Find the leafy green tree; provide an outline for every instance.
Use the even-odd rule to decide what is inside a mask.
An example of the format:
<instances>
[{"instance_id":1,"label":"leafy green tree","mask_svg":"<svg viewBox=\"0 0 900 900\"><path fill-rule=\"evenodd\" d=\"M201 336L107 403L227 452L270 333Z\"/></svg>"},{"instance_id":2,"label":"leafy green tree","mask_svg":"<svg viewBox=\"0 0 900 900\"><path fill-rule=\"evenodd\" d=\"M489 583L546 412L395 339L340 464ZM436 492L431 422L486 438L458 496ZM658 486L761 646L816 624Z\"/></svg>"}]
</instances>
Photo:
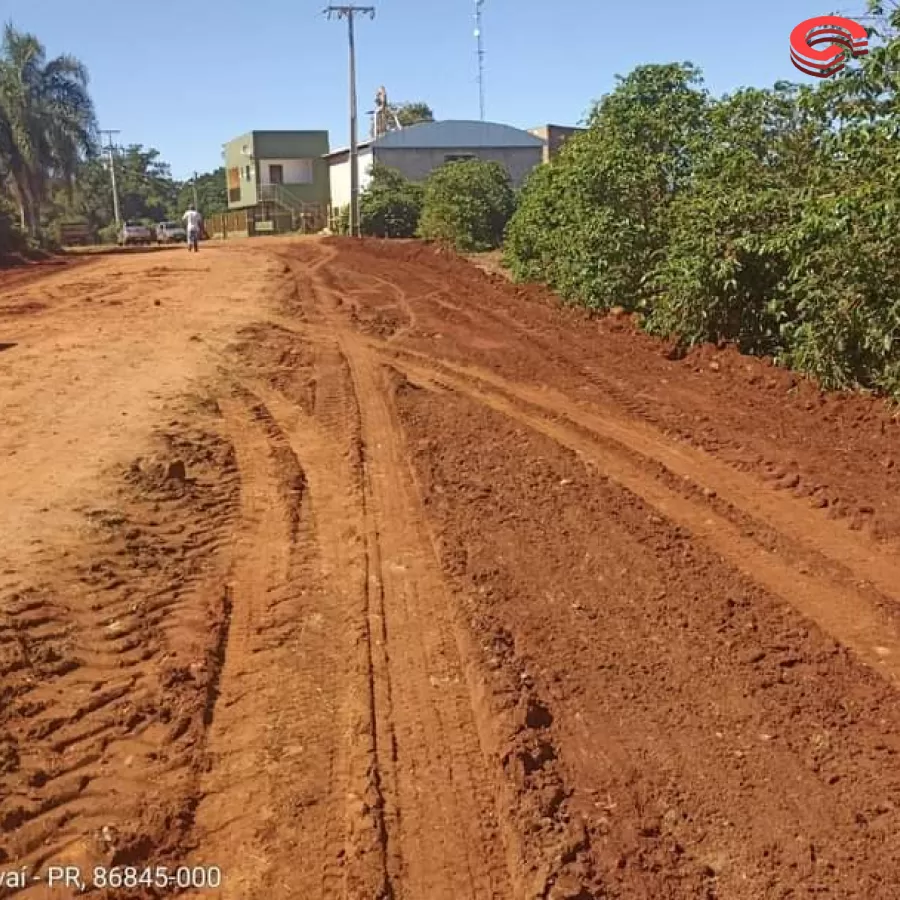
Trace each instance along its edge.
<instances>
[{"instance_id":1,"label":"leafy green tree","mask_svg":"<svg viewBox=\"0 0 900 900\"><path fill-rule=\"evenodd\" d=\"M131 145L115 155L116 178L121 218L126 221L159 222L165 220L175 207L179 188L178 184L172 180L168 165L161 161L159 151L139 145ZM77 167L72 191L57 189L49 219L71 218L85 221L96 231L114 223L114 209L108 156L97 156L84 161Z\"/></svg>"},{"instance_id":2,"label":"leafy green tree","mask_svg":"<svg viewBox=\"0 0 900 900\"><path fill-rule=\"evenodd\" d=\"M527 183L507 233L506 261L516 277L545 280L566 298L603 310L619 304L633 309L642 306L652 294L651 277L667 243L671 202L691 183L694 160L708 130L709 103L698 70L689 63L640 66L625 78L620 77L616 89L597 103L588 120L588 129L566 142L556 160L536 171Z\"/></svg>"},{"instance_id":3,"label":"leafy green tree","mask_svg":"<svg viewBox=\"0 0 900 900\"><path fill-rule=\"evenodd\" d=\"M154 223L169 219L179 220L187 206L194 203L194 181L178 182L171 178L168 165L160 161L158 150L134 146L116 156L116 173L120 204L120 214L123 219ZM94 235L113 241L117 234L114 221L114 211L108 157L85 160L78 168L73 191L58 187L54 193L52 203L45 208L44 225L51 229L64 222L85 222ZM227 210L224 168L214 172L201 174L197 180L197 201L199 210L207 216Z\"/></svg>"},{"instance_id":4,"label":"leafy green tree","mask_svg":"<svg viewBox=\"0 0 900 900\"><path fill-rule=\"evenodd\" d=\"M215 171L198 175L196 182L197 208L205 216L226 212L228 208L226 176L225 167L221 167ZM169 212L176 217L182 215L189 205L194 203L194 180L190 179L182 183L179 187L177 196L173 209Z\"/></svg>"},{"instance_id":5,"label":"leafy green tree","mask_svg":"<svg viewBox=\"0 0 900 900\"><path fill-rule=\"evenodd\" d=\"M900 221L893 196L872 190L872 183L849 184L842 193L810 199L792 229L790 253L791 264L789 290L797 310L781 326L784 341L783 360L788 365L816 376L823 385L840 388L861 387L877 389L900 397L900 274L896 262L900 253Z\"/></svg>"},{"instance_id":6,"label":"leafy green tree","mask_svg":"<svg viewBox=\"0 0 900 900\"><path fill-rule=\"evenodd\" d=\"M13 194L19 209L21 226L33 236L37 234L42 206L46 200L54 181L70 185L82 158L95 148L96 123L93 105L87 88L88 76L85 67L72 56L63 55L48 61L44 47L34 35L21 32L7 23L0 46L0 159L6 183Z\"/></svg>"},{"instance_id":7,"label":"leafy green tree","mask_svg":"<svg viewBox=\"0 0 900 900\"><path fill-rule=\"evenodd\" d=\"M432 109L427 103L420 101L408 102L392 105L392 110L402 127L406 127L423 122L434 122L434 115Z\"/></svg>"},{"instance_id":8,"label":"leafy green tree","mask_svg":"<svg viewBox=\"0 0 900 900\"><path fill-rule=\"evenodd\" d=\"M129 145L115 159L121 217L127 221L160 222L166 220L175 207L178 194L178 186L172 178L169 165L161 160L159 151L153 148L145 148L141 145Z\"/></svg>"},{"instance_id":9,"label":"leafy green tree","mask_svg":"<svg viewBox=\"0 0 900 900\"><path fill-rule=\"evenodd\" d=\"M433 171L425 183L419 232L420 237L450 244L462 251L478 251L492 249L500 245L505 228L515 208L515 196L508 173L499 162L472 159L449 162Z\"/></svg>"},{"instance_id":10,"label":"leafy green tree","mask_svg":"<svg viewBox=\"0 0 900 900\"><path fill-rule=\"evenodd\" d=\"M900 209L896 199L900 176L900 159L897 154L898 118L900 111L900 12L896 4L870 3L870 9L878 20L879 36L869 55L820 86L804 103L829 123L809 170L812 188L792 225L790 287L798 312L784 323L785 363L812 374L827 386L876 388L900 396L900 278L896 262L900 255Z\"/></svg>"},{"instance_id":11,"label":"leafy green tree","mask_svg":"<svg viewBox=\"0 0 900 900\"><path fill-rule=\"evenodd\" d=\"M372 169L372 179L360 199L360 225L363 234L383 238L411 238L415 236L421 215L423 199L423 186L409 181L398 171L376 162Z\"/></svg>"},{"instance_id":12,"label":"leafy green tree","mask_svg":"<svg viewBox=\"0 0 900 900\"><path fill-rule=\"evenodd\" d=\"M430 106L422 101L413 101L415 102L389 103L386 110L386 115L383 121L383 127L388 132L396 130L398 127L403 128L421 123L434 121L434 115ZM376 120L372 119L370 134L371 138L375 138Z\"/></svg>"},{"instance_id":13,"label":"leafy green tree","mask_svg":"<svg viewBox=\"0 0 900 900\"><path fill-rule=\"evenodd\" d=\"M782 346L780 324L796 310L785 290L791 263L788 226L806 199L800 189L803 171L820 142L822 123L804 113L798 103L798 90L783 83L770 92L746 88L711 105L705 146L696 152L693 175L688 189L681 192L670 208L667 247L652 282L659 289L649 302L649 330L666 336L677 334L684 344L725 339L738 343L741 349L777 355Z\"/></svg>"},{"instance_id":14,"label":"leafy green tree","mask_svg":"<svg viewBox=\"0 0 900 900\"><path fill-rule=\"evenodd\" d=\"M95 235L105 226L113 222L114 217L111 186L108 165L104 159L93 157L83 161L78 167L74 177L72 187L65 185L57 185L52 195L52 201L44 208L43 225L52 229L57 223L65 221L84 222Z\"/></svg>"},{"instance_id":15,"label":"leafy green tree","mask_svg":"<svg viewBox=\"0 0 900 900\"><path fill-rule=\"evenodd\" d=\"M505 256L516 277L547 282L568 299L602 310L618 304L639 311L648 330L686 344L725 340L814 376L826 387L866 387L900 396L900 175L900 65L900 4L869 3L876 27L871 54L851 64L836 77L808 88L779 82L772 90L744 89L717 100L708 98L692 65L639 66L594 108L588 131L568 141L557 160L536 170L527 181L507 233Z\"/></svg>"}]
</instances>

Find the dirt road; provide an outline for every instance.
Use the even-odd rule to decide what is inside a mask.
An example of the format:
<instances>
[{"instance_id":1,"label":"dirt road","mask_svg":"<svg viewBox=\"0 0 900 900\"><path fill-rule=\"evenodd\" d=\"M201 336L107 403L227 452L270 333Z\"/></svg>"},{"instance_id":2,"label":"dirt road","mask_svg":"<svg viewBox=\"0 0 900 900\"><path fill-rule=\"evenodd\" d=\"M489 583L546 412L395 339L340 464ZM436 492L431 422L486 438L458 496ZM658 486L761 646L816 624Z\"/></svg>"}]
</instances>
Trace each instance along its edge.
<instances>
[{"instance_id":1,"label":"dirt road","mask_svg":"<svg viewBox=\"0 0 900 900\"><path fill-rule=\"evenodd\" d=\"M76 897L74 886L48 885L50 866L70 866L99 897L222 897L231 900L551 900L697 898L895 898L900 872L900 424L879 401L823 395L790 374L712 347L681 361L621 319L590 322L533 289L513 287L462 261L413 244L270 240L106 257L36 275L0 277L0 518L0 897Z\"/></svg>"}]
</instances>

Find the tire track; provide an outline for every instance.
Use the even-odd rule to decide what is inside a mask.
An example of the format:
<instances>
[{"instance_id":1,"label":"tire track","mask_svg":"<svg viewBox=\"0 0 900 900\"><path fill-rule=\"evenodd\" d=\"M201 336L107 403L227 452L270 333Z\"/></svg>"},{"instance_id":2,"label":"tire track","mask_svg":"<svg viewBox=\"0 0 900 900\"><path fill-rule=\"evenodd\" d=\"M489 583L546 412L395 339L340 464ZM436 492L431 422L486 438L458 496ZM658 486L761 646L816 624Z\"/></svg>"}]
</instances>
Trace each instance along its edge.
<instances>
[{"instance_id":1,"label":"tire track","mask_svg":"<svg viewBox=\"0 0 900 900\"><path fill-rule=\"evenodd\" d=\"M338 352L321 351L315 418L304 413L300 407L256 382L252 388L272 412L308 475L310 501L308 531L314 545L323 589L334 603L334 629L343 632L343 648L337 651L346 664L335 708L342 738L337 766L343 810L328 825L340 846L343 870L326 896L386 898L392 896L391 879L399 867L392 861L388 822L397 815L391 788L393 782L390 679L384 663L383 619L369 553L360 485L358 422L347 379L346 364Z\"/></svg>"},{"instance_id":2,"label":"tire track","mask_svg":"<svg viewBox=\"0 0 900 900\"><path fill-rule=\"evenodd\" d=\"M390 686L390 715L395 738L392 778L386 778L385 808L392 867L396 896L544 897L554 884L582 884L583 897L593 896L584 878L585 835L565 811L566 792L545 734L540 702L523 698L521 713L510 717L508 709L489 700L492 689L480 671L479 653L453 607L436 559L394 413L387 399L393 388L379 377L380 367L367 346L341 325L342 304L331 295L332 286L315 276L315 296L322 301L323 325L338 336L352 375L353 393L361 422L364 504L370 561L382 609L386 672L380 680ZM328 343L327 331L316 327L303 330L317 342ZM517 671L513 693L524 693ZM375 719L384 722L383 709Z\"/></svg>"},{"instance_id":3,"label":"tire track","mask_svg":"<svg viewBox=\"0 0 900 900\"><path fill-rule=\"evenodd\" d=\"M376 376L378 368L363 345L337 346L333 330L305 329L315 335L316 385L313 419L291 395L281 396L253 381L252 388L279 422L308 475L316 540L326 577L335 594L345 596L345 612L358 647L357 683L367 685L369 712L356 703L358 721L350 733L371 735L372 745L351 752L351 802L348 811L350 843L365 821L353 812L353 798L358 795L372 812L367 831L377 842L366 845L362 834L356 836L359 875L354 876L348 862L347 896L431 897L506 898L512 891L497 803L499 766L482 747L473 700L457 641L455 618L416 501L410 475L384 395L388 389ZM315 292L326 320L341 308L319 281ZM288 386L291 380L278 377L278 385Z\"/></svg>"},{"instance_id":4,"label":"tire track","mask_svg":"<svg viewBox=\"0 0 900 900\"><path fill-rule=\"evenodd\" d=\"M900 563L838 521L824 526L820 516L813 510L774 492L760 491L757 481L699 449L668 440L652 426L619 418L612 409L573 403L570 398L548 389L516 384L483 369L434 359L426 354L370 338L360 338L385 361L428 381L433 389L487 392L575 429L582 435L606 442L651 469L656 468L656 476L683 494L686 490L703 495L702 506L719 517L725 517L746 536L757 536L767 551L772 551L771 542L786 541L786 552L804 558L794 568L812 568L856 594L865 595L865 605L878 605L889 619L895 617L890 607L898 607L897 586L900 582ZM292 330L315 337L318 330ZM290 322L279 319L278 326L290 329Z\"/></svg>"},{"instance_id":5,"label":"tire track","mask_svg":"<svg viewBox=\"0 0 900 900\"><path fill-rule=\"evenodd\" d=\"M397 805L400 813L398 835L403 865L401 897L502 897L509 894L509 877L500 847L503 838L497 824L491 775L485 760L454 630L448 593L433 559L433 553L414 497L396 423L385 400L385 386L379 383L365 349L348 341L344 344L361 413L364 442L364 479L370 557L383 606L387 662L392 693L392 716L396 739Z\"/></svg>"},{"instance_id":6,"label":"tire track","mask_svg":"<svg viewBox=\"0 0 900 900\"><path fill-rule=\"evenodd\" d=\"M167 480L164 467L138 461L126 475L132 486L123 496L123 509L90 511L94 538L67 569L51 564L40 572L48 582L7 592L0 602L0 672L3 700L0 706L0 856L37 870L50 863L80 865L86 871L111 859L144 859L151 851L163 856L176 849L184 831L178 819L192 804L191 774L197 747L204 737L204 710L217 679L215 659L206 660L205 622L217 618L221 597L207 569L221 549L236 487L226 445L209 434L168 435L195 477L189 481ZM160 835L155 823L161 814L171 817L166 833ZM160 523L160 513L179 523L176 527ZM216 480L209 480L211 460Z\"/></svg>"},{"instance_id":7,"label":"tire track","mask_svg":"<svg viewBox=\"0 0 900 900\"><path fill-rule=\"evenodd\" d=\"M342 719L345 642L341 637L343 606L323 585L309 513L308 478L289 441L263 401L242 386L220 402L235 444L241 478L241 522L235 537L234 562L230 580L232 622L210 741L209 773L202 782L204 796L197 813L193 837L205 855L195 862L219 864L226 874L223 897L246 898L277 896L343 897L341 864L346 849L343 832L332 825L343 817L347 784L339 724Z\"/></svg>"},{"instance_id":8,"label":"tire track","mask_svg":"<svg viewBox=\"0 0 900 900\"><path fill-rule=\"evenodd\" d=\"M653 460L672 474L707 486L707 490L758 520L769 522L803 546L806 524L814 514L765 495L754 494L738 474L712 460L693 459L700 454L687 448L672 448L632 427L573 407L570 401L546 392L510 384L492 375L446 364L421 366L402 359L420 356L403 350L393 357L411 377L453 389L548 436L577 453L614 480L705 541L747 575L809 616L878 671L900 684L900 628L867 597L847 585L840 587L806 567L781 560L744 533L742 527L717 512L708 502L693 502L641 469L635 460ZM900 580L900 568L890 560L868 550L849 535L820 537L821 526L816 533L818 549L834 563L850 570L856 579L869 582L893 598ZM856 602L848 604L848 593Z\"/></svg>"},{"instance_id":9,"label":"tire track","mask_svg":"<svg viewBox=\"0 0 900 900\"><path fill-rule=\"evenodd\" d=\"M612 478L703 539L747 575L790 602L897 684L900 679L900 628L897 621L900 566L841 524L825 528L816 512L772 493L758 490L754 481L701 451L666 440L651 427L618 419L608 410L601 416L555 392L514 384L482 369L457 365L445 360L438 363L422 352L390 346L373 338L360 339L414 378L439 388L458 391L549 435L586 458ZM797 561L790 561L765 539L774 532L775 542L787 540L786 550ZM692 501L683 495L689 485L705 496ZM649 468L660 467L656 473L641 470L634 460ZM809 543L809 535L815 535L815 545Z\"/></svg>"}]
</instances>

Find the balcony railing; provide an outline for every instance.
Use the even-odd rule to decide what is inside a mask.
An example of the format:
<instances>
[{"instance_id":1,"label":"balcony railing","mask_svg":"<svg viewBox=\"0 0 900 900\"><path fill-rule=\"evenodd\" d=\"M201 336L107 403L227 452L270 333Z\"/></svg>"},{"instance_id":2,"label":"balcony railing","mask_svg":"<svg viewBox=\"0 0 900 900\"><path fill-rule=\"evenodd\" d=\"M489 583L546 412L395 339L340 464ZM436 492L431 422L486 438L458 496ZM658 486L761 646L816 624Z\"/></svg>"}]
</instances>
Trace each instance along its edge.
<instances>
[{"instance_id":1,"label":"balcony railing","mask_svg":"<svg viewBox=\"0 0 900 900\"><path fill-rule=\"evenodd\" d=\"M297 211L301 211L309 203L283 184L260 184L258 187L258 198L259 202L270 202L275 203L287 209Z\"/></svg>"}]
</instances>

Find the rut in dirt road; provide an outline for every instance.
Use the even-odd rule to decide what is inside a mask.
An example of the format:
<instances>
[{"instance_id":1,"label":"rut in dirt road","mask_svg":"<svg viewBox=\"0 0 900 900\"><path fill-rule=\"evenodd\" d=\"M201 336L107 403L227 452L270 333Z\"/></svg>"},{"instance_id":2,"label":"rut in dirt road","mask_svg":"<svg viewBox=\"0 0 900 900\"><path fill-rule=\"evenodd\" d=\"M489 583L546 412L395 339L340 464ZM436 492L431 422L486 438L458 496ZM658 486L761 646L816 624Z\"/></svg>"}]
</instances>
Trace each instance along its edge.
<instances>
[{"instance_id":1,"label":"rut in dirt road","mask_svg":"<svg viewBox=\"0 0 900 900\"><path fill-rule=\"evenodd\" d=\"M891 593L900 582L900 561L874 552L854 535L821 530L812 512L772 498L757 498L748 480L685 449L671 451L642 430L568 406L562 398L548 398L545 391L529 391L457 370L448 376L444 365L436 369L400 362L403 371L428 383L451 388L548 436L596 466L600 471L703 539L732 564L776 594L784 597L900 685L900 629L857 589L860 583L880 591L880 600L889 604ZM768 527L790 545L793 559L784 560L772 557Z\"/></svg>"},{"instance_id":2,"label":"rut in dirt road","mask_svg":"<svg viewBox=\"0 0 900 900\"><path fill-rule=\"evenodd\" d=\"M731 445L760 443L751 433L723 441L721 462L708 452L716 442L704 432L701 451L675 442L636 415L639 402L619 403L624 375L582 358L579 344L549 353L561 391L551 386L545 354L554 332L528 323L528 316L544 317L543 307L523 306L523 322L510 330L493 302L466 303L476 288L501 295L505 290L460 264L409 262L403 249L333 244L311 272L312 249L295 269L302 322L274 316L270 341L285 348L318 341L336 327L350 328L358 335L344 340L401 372L392 382L437 541L444 570L457 588L457 603L475 612L466 630L507 640L510 651L485 661L497 690L504 668L516 669L541 698L572 802L588 825L574 881L558 872L547 884L555 890L598 890L626 896L769 895L803 885L841 883L843 896L885 896L894 857L882 842L897 811L898 772L880 764L900 750L891 702L898 674L897 557L856 523L826 518L801 492L775 492L729 453ZM655 629L644 636L655 663L628 645L635 665L609 665L620 631L609 617L632 618L631 608L611 604L602 620L596 598L582 593L592 581L633 595ZM565 456L573 452L603 477L611 496L650 509L610 530L614 508L573 511L597 490ZM537 458L546 495L524 485L504 519L498 486L513 472L527 473ZM512 465L517 453L486 438L509 428L517 446L530 447L533 435L551 443ZM824 450L795 447L793 465L820 474ZM891 442L876 433L863 458L880 467ZM564 393L588 371L612 391ZM585 548L559 569L553 547L562 539ZM633 733L617 734L616 702L630 704ZM468 434L462 420L449 423L447 410L471 408L478 429ZM620 547L620 566L590 538L600 532ZM571 498L553 519L538 511L558 495ZM715 793L696 779L696 769L720 773ZM344 318L338 326L309 310L323 304ZM706 402L700 390L672 386L675 397ZM540 547L541 569L513 547ZM526 535L535 514L546 522L530 540ZM640 684L654 705L634 707ZM606 696L594 692L598 671L605 671ZM850 492L835 472L829 491ZM807 799L814 796L817 816L805 814ZM458 457L464 447L480 449L477 457ZM560 594L575 611L570 626ZM546 526L554 520L564 528L559 537ZM648 628L634 620L634 640ZM801 862L796 841L811 848ZM889 681L867 674L863 662ZM452 272L442 285L435 272ZM516 823L527 834L527 815Z\"/></svg>"},{"instance_id":3,"label":"rut in dirt road","mask_svg":"<svg viewBox=\"0 0 900 900\"><path fill-rule=\"evenodd\" d=\"M0 607L0 652L3 699L0 726L4 763L0 771L3 858L41 873L48 864L80 866L86 873L105 859L126 860L152 847L159 853L178 851L190 818L184 814L194 800L192 773L198 744L202 741L204 710L211 701L218 675L214 658L207 659L206 634L218 632L223 610L222 590L207 576L206 561L219 550L230 521L236 492L229 447L212 431L197 431L200 421L212 427L215 420L204 409L190 405L161 442L160 457L137 460L122 476L128 486L117 507L88 510L91 540L74 561L46 552L41 581L25 587L5 586ZM189 482L169 473L163 460L173 453L192 471ZM38 886L27 895L43 896Z\"/></svg>"},{"instance_id":4,"label":"rut in dirt road","mask_svg":"<svg viewBox=\"0 0 900 900\"><path fill-rule=\"evenodd\" d=\"M309 509L300 521L312 537L320 578L339 616L334 631L345 630L350 643L335 655L357 663L323 682L338 689L335 712L346 723L338 737L339 758L331 766L337 797L345 803L345 831L333 847L320 847L316 856L344 869L343 882L334 884L325 876L317 886L324 896L363 896L504 897L510 894L509 877L498 825L490 769L485 763L447 599L426 532L415 525L419 515L394 435L394 426L382 387L363 347L350 347L348 353L332 341L317 346L315 397L306 392L293 403L290 390L275 391L262 379L248 374L245 382L303 465L309 492ZM306 733L319 753L325 743L323 733ZM343 817L331 810L331 822Z\"/></svg>"},{"instance_id":5,"label":"rut in dirt road","mask_svg":"<svg viewBox=\"0 0 900 900\"><path fill-rule=\"evenodd\" d=\"M3 279L10 291L0 291L0 319L14 346L0 358L0 389L4 405L0 476L4 498L0 550L0 869L26 867L37 876L23 892L8 882L0 891L37 899L58 895L39 880L47 865L77 865L86 876L96 866L183 861L197 803L208 721L219 690L221 649L228 628L229 600L222 575L239 504L238 473L218 408L207 390L218 347L258 313L278 262L270 259L187 259L179 253L100 256L30 277Z\"/></svg>"},{"instance_id":6,"label":"rut in dirt road","mask_svg":"<svg viewBox=\"0 0 900 900\"><path fill-rule=\"evenodd\" d=\"M874 400L823 395L790 374L712 347L680 360L618 318L590 322L534 288L514 287L456 258L413 243L273 239L212 245L203 253L100 261L29 282L0 300L14 347L0 355L0 386L11 399L2 447L19 468L0 477L18 532L0 536L8 562L0 571L0 871L17 864L219 866L223 898L341 900L634 900L821 896L889 900L900 878L900 712L900 505L898 420ZM126 889L97 894L112 900L159 900L165 891ZM50 895L36 884L20 895L31 900Z\"/></svg>"}]
</instances>

